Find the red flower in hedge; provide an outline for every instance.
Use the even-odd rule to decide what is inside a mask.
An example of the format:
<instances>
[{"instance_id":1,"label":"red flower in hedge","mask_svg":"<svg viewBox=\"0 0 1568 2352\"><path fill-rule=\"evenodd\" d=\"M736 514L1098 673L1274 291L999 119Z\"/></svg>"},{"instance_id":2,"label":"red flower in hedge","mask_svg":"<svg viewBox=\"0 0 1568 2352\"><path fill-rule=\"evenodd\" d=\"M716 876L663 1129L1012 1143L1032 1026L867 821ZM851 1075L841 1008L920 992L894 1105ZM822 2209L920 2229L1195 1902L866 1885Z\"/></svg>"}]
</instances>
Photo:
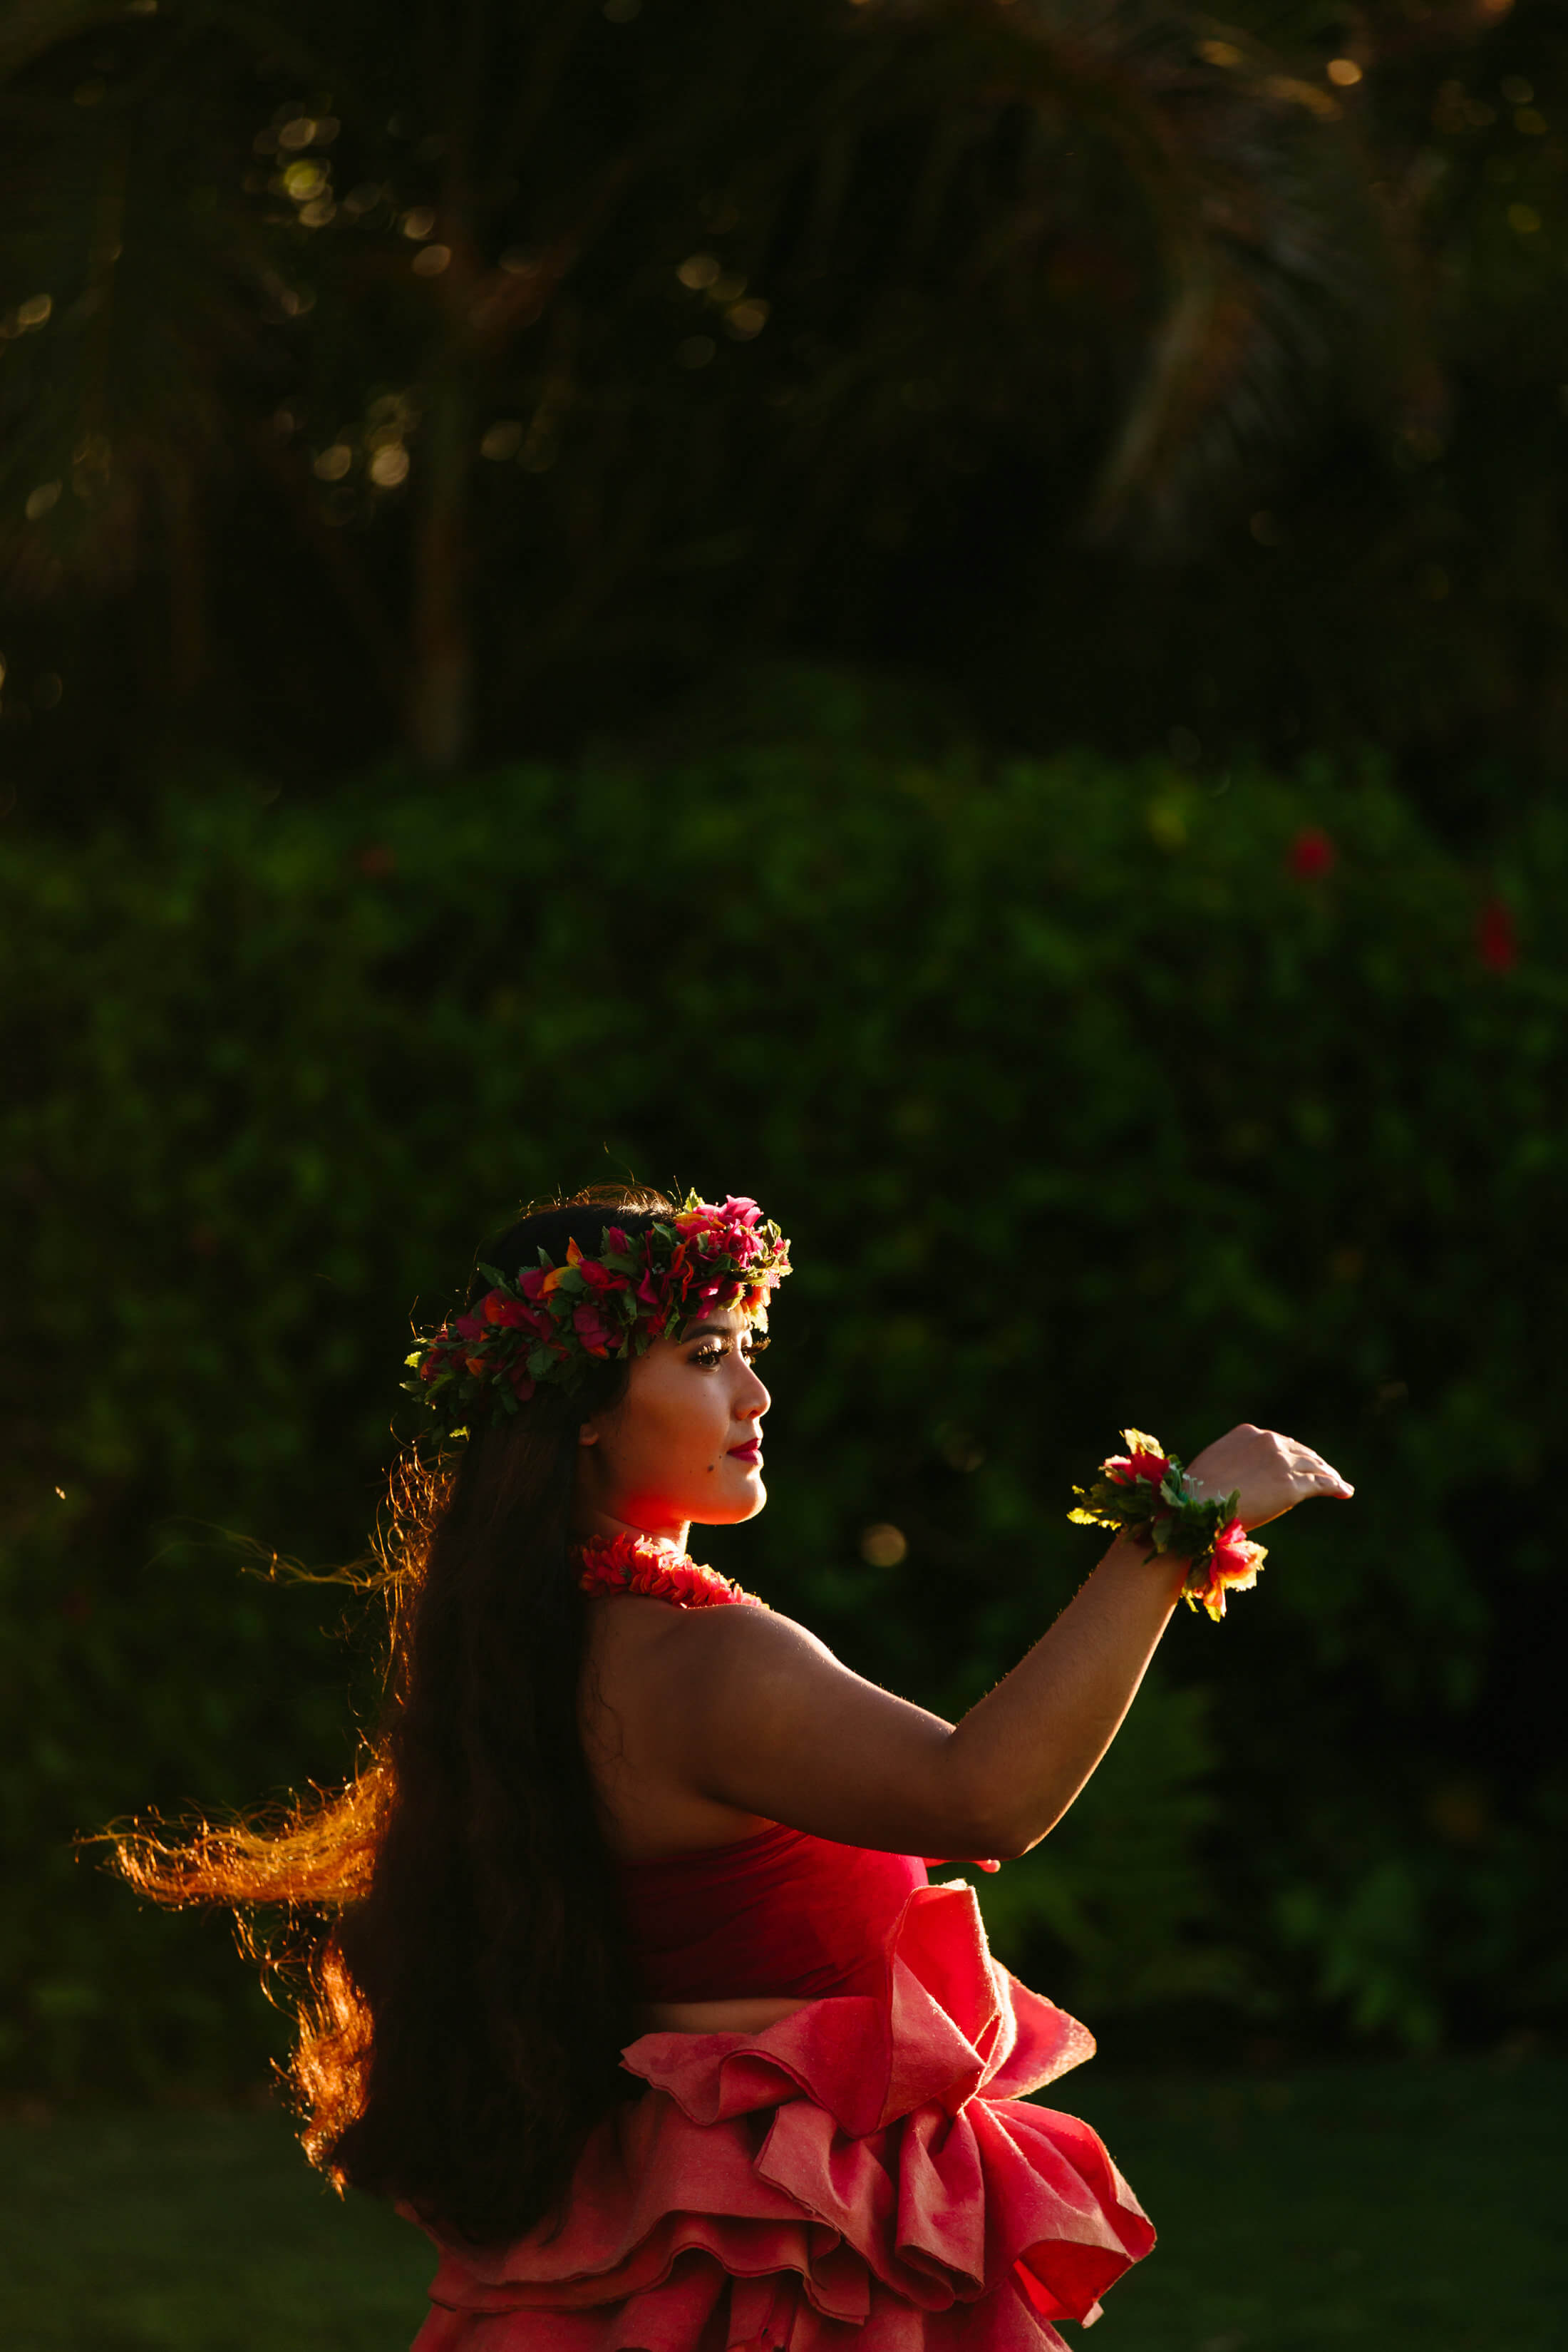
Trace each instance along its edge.
<instances>
[{"instance_id":1,"label":"red flower in hedge","mask_svg":"<svg viewBox=\"0 0 1568 2352\"><path fill-rule=\"evenodd\" d=\"M1482 964L1489 971L1502 973L1511 971L1519 961L1519 944L1512 910L1500 898L1493 897L1483 905L1477 919L1474 933L1476 950Z\"/></svg>"},{"instance_id":2,"label":"red flower in hedge","mask_svg":"<svg viewBox=\"0 0 1568 2352\"><path fill-rule=\"evenodd\" d=\"M1293 838L1287 852L1286 863L1289 871L1297 880L1312 881L1325 877L1337 863L1338 852L1331 837L1319 826L1308 826L1301 829Z\"/></svg>"}]
</instances>

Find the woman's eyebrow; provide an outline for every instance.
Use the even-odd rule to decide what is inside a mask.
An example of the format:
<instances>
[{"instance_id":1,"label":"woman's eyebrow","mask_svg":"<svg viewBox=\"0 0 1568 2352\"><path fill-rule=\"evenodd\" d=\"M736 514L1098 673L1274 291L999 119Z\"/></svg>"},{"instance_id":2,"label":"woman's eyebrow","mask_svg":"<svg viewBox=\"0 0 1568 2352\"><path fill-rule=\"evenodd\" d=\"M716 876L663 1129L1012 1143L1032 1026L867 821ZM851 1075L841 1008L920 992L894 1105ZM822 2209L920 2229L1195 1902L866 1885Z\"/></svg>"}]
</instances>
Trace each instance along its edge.
<instances>
[{"instance_id":1,"label":"woman's eyebrow","mask_svg":"<svg viewBox=\"0 0 1568 2352\"><path fill-rule=\"evenodd\" d=\"M684 1344L706 1335L731 1338L737 1336L727 1324L708 1320L690 1327L685 1336Z\"/></svg>"}]
</instances>

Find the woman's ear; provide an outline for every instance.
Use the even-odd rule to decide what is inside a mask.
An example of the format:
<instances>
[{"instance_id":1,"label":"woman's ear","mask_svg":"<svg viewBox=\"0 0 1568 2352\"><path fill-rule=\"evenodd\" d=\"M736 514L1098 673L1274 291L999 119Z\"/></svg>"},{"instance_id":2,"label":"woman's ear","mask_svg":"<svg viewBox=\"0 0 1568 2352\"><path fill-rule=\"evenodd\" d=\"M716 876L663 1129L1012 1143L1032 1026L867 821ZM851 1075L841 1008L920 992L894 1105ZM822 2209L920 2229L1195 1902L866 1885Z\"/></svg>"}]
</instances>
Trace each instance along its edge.
<instances>
[{"instance_id":1,"label":"woman's ear","mask_svg":"<svg viewBox=\"0 0 1568 2352\"><path fill-rule=\"evenodd\" d=\"M598 1417L580 1424L578 1439L579 1446L590 1446L599 1442L601 1432Z\"/></svg>"}]
</instances>

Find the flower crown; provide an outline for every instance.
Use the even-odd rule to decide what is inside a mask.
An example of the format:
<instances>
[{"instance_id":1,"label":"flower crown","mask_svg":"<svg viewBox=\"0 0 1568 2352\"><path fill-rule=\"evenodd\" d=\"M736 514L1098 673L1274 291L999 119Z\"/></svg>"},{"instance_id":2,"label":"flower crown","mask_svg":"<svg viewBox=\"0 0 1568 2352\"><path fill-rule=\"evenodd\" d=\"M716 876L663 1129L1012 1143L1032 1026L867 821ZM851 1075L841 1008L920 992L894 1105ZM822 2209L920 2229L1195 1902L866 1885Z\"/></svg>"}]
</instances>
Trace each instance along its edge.
<instances>
[{"instance_id":1,"label":"flower crown","mask_svg":"<svg viewBox=\"0 0 1568 2352\"><path fill-rule=\"evenodd\" d=\"M728 1197L720 1205L703 1202L693 1192L673 1213L656 1216L643 1233L606 1224L598 1256L588 1256L570 1238L559 1266L539 1247L538 1267L521 1267L513 1277L483 1263L476 1270L492 1286L470 1311L445 1320L434 1334L420 1337L405 1362L415 1376L402 1385L429 1404L444 1436L465 1437L476 1416L496 1408L514 1413L544 1381L571 1386L591 1360L643 1354L652 1340L707 1311L738 1306L766 1330L768 1298L789 1267L787 1241L751 1199Z\"/></svg>"}]
</instances>

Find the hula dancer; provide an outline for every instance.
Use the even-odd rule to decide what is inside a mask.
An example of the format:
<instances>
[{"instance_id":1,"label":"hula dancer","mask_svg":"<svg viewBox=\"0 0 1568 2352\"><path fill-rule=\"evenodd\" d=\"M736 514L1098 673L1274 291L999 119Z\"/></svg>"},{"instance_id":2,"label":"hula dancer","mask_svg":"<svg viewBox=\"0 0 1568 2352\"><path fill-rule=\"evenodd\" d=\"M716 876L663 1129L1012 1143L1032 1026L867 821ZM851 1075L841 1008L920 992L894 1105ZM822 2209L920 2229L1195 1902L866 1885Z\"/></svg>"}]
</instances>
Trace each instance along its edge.
<instances>
[{"instance_id":1,"label":"hula dancer","mask_svg":"<svg viewBox=\"0 0 1568 2352\"><path fill-rule=\"evenodd\" d=\"M1060 1821L1113 1739L1179 1596L1218 1618L1262 1560L1248 1531L1309 1497L1352 1492L1309 1448L1244 1424L1183 1466L1137 1431L1101 1468L1072 1515L1116 1531L1099 1568L1025 1658L955 1727L848 1672L812 1634L688 1556L689 1528L745 1521L761 1510L766 1314L789 1250L755 1204L598 1189L527 1213L484 1253L466 1304L408 1360L437 1442L405 1459L382 1577L393 1608L387 1706L363 1770L343 1791L302 1804L280 1829L207 1827L176 1843L142 1829L119 1841L119 1868L159 1901L286 1906L311 1924L291 2077L307 2152L334 2179L385 2196L430 2233L440 2259L415 2352L1010 2352L1061 2345L1055 2322L1095 2318L1101 2294L1154 2244L1153 2227L1092 2130L1026 2097L1092 2053L1090 2033L992 1960L969 1885L928 1882L931 1860L1021 1856Z\"/></svg>"}]
</instances>

